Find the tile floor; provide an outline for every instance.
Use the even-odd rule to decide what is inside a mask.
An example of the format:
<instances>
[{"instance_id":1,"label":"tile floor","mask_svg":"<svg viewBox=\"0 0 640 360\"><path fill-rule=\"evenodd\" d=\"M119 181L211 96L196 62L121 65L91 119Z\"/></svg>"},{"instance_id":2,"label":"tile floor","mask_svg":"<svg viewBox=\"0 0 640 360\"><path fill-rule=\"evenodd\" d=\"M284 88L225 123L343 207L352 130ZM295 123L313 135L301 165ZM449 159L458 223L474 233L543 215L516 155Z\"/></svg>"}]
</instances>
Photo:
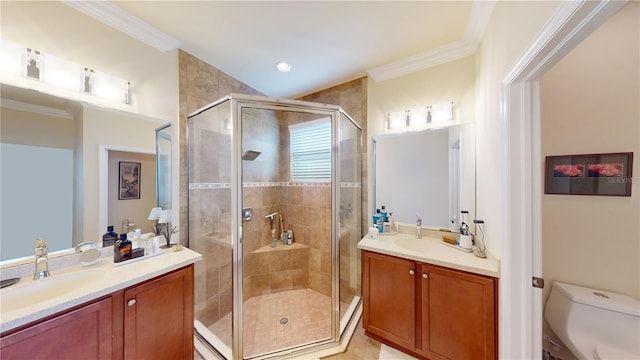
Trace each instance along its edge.
<instances>
[{"instance_id":1,"label":"tile floor","mask_svg":"<svg viewBox=\"0 0 640 360\"><path fill-rule=\"evenodd\" d=\"M247 300L244 305L244 346L245 356L250 357L290 347L296 345L331 338L331 298L309 289L300 289L259 296ZM210 326L208 328L226 344L231 346L231 333L227 330L231 328L231 313ZM285 318L287 322L283 324Z\"/></svg>"},{"instance_id":2,"label":"tile floor","mask_svg":"<svg viewBox=\"0 0 640 360\"><path fill-rule=\"evenodd\" d=\"M364 334L364 330L362 324L362 318L361 318L347 347L346 352L322 358L324 360L376 360L380 358L381 343L376 340L370 338Z\"/></svg>"},{"instance_id":3,"label":"tile floor","mask_svg":"<svg viewBox=\"0 0 640 360\"><path fill-rule=\"evenodd\" d=\"M330 320L330 297L321 294L309 289L300 289L254 297L246 301L244 306L245 326L245 351L248 356L253 356L277 350L301 343L325 339L331 337ZM345 352L323 358L323 360L377 360L381 355L381 343L366 336L360 319ZM209 327L210 331L217 335L225 344L231 345L231 335L228 330L231 326L231 316L227 315ZM285 317L289 320L285 325L280 324L280 320ZM346 309L346 304L342 304L341 309ZM272 336L263 336L270 333Z\"/></svg>"}]
</instances>

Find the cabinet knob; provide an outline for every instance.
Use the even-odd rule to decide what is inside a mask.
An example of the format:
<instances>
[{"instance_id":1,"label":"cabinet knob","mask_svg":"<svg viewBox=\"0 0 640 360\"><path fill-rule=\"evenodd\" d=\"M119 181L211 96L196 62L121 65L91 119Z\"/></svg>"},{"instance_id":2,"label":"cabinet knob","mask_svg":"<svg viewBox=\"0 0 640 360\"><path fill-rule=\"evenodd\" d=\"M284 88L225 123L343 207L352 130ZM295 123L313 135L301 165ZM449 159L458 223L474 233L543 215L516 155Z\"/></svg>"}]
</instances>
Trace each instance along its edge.
<instances>
[{"instance_id":1,"label":"cabinet knob","mask_svg":"<svg viewBox=\"0 0 640 360\"><path fill-rule=\"evenodd\" d=\"M425 280L426 279L428 278L428 274L424 273L423 272L422 276Z\"/></svg>"},{"instance_id":2,"label":"cabinet knob","mask_svg":"<svg viewBox=\"0 0 640 360\"><path fill-rule=\"evenodd\" d=\"M127 302L127 306L131 307L132 306L136 304L136 300L135 299L131 299Z\"/></svg>"},{"instance_id":3,"label":"cabinet knob","mask_svg":"<svg viewBox=\"0 0 640 360\"><path fill-rule=\"evenodd\" d=\"M409 274L412 275L416 274L415 273L415 272L412 268L410 271L409 269Z\"/></svg>"}]
</instances>

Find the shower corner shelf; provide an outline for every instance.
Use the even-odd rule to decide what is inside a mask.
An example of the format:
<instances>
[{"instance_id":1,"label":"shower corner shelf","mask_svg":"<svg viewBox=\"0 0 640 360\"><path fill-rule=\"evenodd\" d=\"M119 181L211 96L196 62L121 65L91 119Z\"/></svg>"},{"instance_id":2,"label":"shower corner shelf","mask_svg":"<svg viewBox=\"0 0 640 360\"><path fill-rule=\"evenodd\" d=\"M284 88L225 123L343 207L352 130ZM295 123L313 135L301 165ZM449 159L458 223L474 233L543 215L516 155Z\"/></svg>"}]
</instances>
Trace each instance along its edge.
<instances>
[{"instance_id":1,"label":"shower corner shelf","mask_svg":"<svg viewBox=\"0 0 640 360\"><path fill-rule=\"evenodd\" d=\"M254 253L260 253L269 252L284 251L298 249L307 249L310 247L309 246L299 243L295 242L290 245L284 245L280 242L278 242L276 247L272 247L271 245L266 245L251 252Z\"/></svg>"}]
</instances>

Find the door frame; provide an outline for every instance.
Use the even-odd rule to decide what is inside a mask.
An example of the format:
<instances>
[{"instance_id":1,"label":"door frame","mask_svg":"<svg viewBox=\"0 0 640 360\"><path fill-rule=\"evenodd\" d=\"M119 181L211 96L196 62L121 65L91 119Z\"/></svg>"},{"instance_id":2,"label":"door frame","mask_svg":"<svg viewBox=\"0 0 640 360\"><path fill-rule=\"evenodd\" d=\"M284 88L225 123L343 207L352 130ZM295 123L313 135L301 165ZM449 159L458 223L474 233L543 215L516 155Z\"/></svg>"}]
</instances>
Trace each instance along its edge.
<instances>
[{"instance_id":1,"label":"door frame","mask_svg":"<svg viewBox=\"0 0 640 360\"><path fill-rule=\"evenodd\" d=\"M504 222L501 239L500 324L500 358L529 359L542 358L542 289L531 287L532 276L542 277L542 238L541 233L542 165L540 123L541 119L540 80L544 73L552 67L612 15L625 5L627 1L564 1L544 26L540 33L503 79L501 86L501 98L502 154L504 161L502 176L507 191L502 208Z\"/></svg>"}]
</instances>

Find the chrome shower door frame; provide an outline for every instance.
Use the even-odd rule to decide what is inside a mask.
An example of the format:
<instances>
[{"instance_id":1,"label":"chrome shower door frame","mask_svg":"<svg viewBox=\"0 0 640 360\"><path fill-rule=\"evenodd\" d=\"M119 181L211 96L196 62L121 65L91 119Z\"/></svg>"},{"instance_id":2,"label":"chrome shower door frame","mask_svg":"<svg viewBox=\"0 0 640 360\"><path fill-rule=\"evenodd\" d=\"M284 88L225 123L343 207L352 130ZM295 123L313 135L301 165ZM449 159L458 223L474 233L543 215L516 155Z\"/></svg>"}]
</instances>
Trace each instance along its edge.
<instances>
[{"instance_id":1,"label":"chrome shower door frame","mask_svg":"<svg viewBox=\"0 0 640 360\"><path fill-rule=\"evenodd\" d=\"M226 101L230 101L231 147L231 201L232 285L233 306L232 315L232 359L237 360L243 359L243 292L243 241L244 237L242 211L243 207L242 110L246 108L311 113L330 117L332 129L331 174L331 296L331 338L305 345L298 345L292 348L284 349L262 356L254 357L260 359L274 356L278 357L300 355L311 351L334 346L340 342L340 283L339 232L340 168L339 164L340 120L343 114L360 132L360 150L362 146L362 128L343 110L338 106L302 101L236 94L229 95L193 113L190 117L206 111Z\"/></svg>"}]
</instances>

